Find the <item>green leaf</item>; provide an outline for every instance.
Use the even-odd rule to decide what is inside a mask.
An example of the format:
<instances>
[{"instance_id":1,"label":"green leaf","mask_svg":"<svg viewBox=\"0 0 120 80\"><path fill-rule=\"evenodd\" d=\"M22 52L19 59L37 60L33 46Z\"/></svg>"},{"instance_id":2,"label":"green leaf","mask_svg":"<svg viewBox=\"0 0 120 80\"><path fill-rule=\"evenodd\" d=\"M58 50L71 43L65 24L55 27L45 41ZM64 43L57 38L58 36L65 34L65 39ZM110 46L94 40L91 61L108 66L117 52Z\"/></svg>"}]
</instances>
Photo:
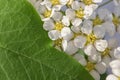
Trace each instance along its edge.
<instances>
[{"instance_id":1,"label":"green leaf","mask_svg":"<svg viewBox=\"0 0 120 80\"><path fill-rule=\"evenodd\" d=\"M51 46L52 42L48 37L47 34L48 33L44 31L42 27L42 23L39 16L35 10L29 2L25 0L0 0L0 80L93 80L93 79L85 69L75 60L73 58L62 52L60 52Z\"/></svg>"}]
</instances>

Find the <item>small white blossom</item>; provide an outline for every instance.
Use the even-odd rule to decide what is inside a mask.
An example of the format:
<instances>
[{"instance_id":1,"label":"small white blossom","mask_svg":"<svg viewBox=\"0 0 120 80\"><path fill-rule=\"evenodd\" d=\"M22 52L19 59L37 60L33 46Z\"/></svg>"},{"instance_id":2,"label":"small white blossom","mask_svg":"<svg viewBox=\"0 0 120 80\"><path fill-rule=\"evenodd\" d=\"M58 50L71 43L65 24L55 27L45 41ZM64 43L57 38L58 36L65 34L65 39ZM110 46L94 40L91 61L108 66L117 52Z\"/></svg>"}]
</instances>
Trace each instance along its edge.
<instances>
[{"instance_id":1,"label":"small white blossom","mask_svg":"<svg viewBox=\"0 0 120 80\"><path fill-rule=\"evenodd\" d=\"M68 54L71 55L77 52L78 50L77 46L76 48L75 46L73 42L74 41L68 41L64 40L62 43L63 50Z\"/></svg>"}]
</instances>

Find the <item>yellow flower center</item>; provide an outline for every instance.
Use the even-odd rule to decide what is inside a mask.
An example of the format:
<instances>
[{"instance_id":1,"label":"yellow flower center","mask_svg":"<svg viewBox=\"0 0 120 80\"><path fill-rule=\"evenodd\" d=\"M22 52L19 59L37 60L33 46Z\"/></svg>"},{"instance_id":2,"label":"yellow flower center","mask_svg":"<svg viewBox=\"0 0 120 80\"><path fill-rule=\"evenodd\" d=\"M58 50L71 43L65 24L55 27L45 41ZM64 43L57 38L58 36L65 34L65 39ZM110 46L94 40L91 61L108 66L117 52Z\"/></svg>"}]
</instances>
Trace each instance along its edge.
<instances>
[{"instance_id":1,"label":"yellow flower center","mask_svg":"<svg viewBox=\"0 0 120 80\"><path fill-rule=\"evenodd\" d=\"M62 43L62 39L58 39L54 41L54 45L60 47Z\"/></svg>"},{"instance_id":2,"label":"yellow flower center","mask_svg":"<svg viewBox=\"0 0 120 80\"><path fill-rule=\"evenodd\" d=\"M52 5L56 5L60 4L59 0L50 0L52 4Z\"/></svg>"},{"instance_id":3,"label":"yellow flower center","mask_svg":"<svg viewBox=\"0 0 120 80\"><path fill-rule=\"evenodd\" d=\"M91 63L93 62L88 62L86 66L85 65L86 70L90 71L94 69L95 68L95 64Z\"/></svg>"},{"instance_id":4,"label":"yellow flower center","mask_svg":"<svg viewBox=\"0 0 120 80\"><path fill-rule=\"evenodd\" d=\"M93 1L91 0L83 0L84 4L87 5L93 4Z\"/></svg>"},{"instance_id":5,"label":"yellow flower center","mask_svg":"<svg viewBox=\"0 0 120 80\"><path fill-rule=\"evenodd\" d=\"M120 77L118 77L118 80L120 80Z\"/></svg>"},{"instance_id":6,"label":"yellow flower center","mask_svg":"<svg viewBox=\"0 0 120 80\"><path fill-rule=\"evenodd\" d=\"M73 39L76 38L76 37L81 35L81 33L74 33Z\"/></svg>"},{"instance_id":7,"label":"yellow flower center","mask_svg":"<svg viewBox=\"0 0 120 80\"><path fill-rule=\"evenodd\" d=\"M61 23L63 22L56 22L55 25L55 29L61 31L61 29L65 26Z\"/></svg>"},{"instance_id":8,"label":"yellow flower center","mask_svg":"<svg viewBox=\"0 0 120 80\"><path fill-rule=\"evenodd\" d=\"M50 17L51 13L51 9L50 11L48 10L46 10L43 15L44 15L45 19L46 18Z\"/></svg>"},{"instance_id":9,"label":"yellow flower center","mask_svg":"<svg viewBox=\"0 0 120 80\"><path fill-rule=\"evenodd\" d=\"M86 45L90 44L91 42L93 44L96 40L97 39L95 35L92 33L89 35L87 35L87 40Z\"/></svg>"},{"instance_id":10,"label":"yellow flower center","mask_svg":"<svg viewBox=\"0 0 120 80\"><path fill-rule=\"evenodd\" d=\"M97 16L94 20L93 18L93 26L100 25L104 22Z\"/></svg>"},{"instance_id":11,"label":"yellow flower center","mask_svg":"<svg viewBox=\"0 0 120 80\"><path fill-rule=\"evenodd\" d=\"M112 21L116 27L117 26L120 24L120 18L115 16L113 16L113 19Z\"/></svg>"},{"instance_id":12,"label":"yellow flower center","mask_svg":"<svg viewBox=\"0 0 120 80\"><path fill-rule=\"evenodd\" d=\"M103 53L102 51L102 56L105 57L103 56L108 56L110 52L110 49L108 48L107 47Z\"/></svg>"},{"instance_id":13,"label":"yellow flower center","mask_svg":"<svg viewBox=\"0 0 120 80\"><path fill-rule=\"evenodd\" d=\"M67 4L67 6L71 6L71 5L73 1L74 0L69 0Z\"/></svg>"},{"instance_id":14,"label":"yellow flower center","mask_svg":"<svg viewBox=\"0 0 120 80\"><path fill-rule=\"evenodd\" d=\"M76 11L76 17L80 18L81 20L84 16L84 11L81 7L80 9Z\"/></svg>"}]
</instances>

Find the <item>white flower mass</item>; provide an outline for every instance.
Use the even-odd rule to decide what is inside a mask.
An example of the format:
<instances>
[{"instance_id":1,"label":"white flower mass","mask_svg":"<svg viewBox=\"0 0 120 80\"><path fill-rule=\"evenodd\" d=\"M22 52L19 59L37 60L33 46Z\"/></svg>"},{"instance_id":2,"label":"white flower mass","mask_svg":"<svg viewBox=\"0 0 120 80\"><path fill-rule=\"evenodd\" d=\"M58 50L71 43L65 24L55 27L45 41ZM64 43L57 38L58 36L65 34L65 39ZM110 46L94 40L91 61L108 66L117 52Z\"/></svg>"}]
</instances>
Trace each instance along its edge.
<instances>
[{"instance_id":1,"label":"white flower mass","mask_svg":"<svg viewBox=\"0 0 120 80\"><path fill-rule=\"evenodd\" d=\"M53 44L55 48L68 54L72 56L88 70L95 80L100 80L100 75L105 73L109 75L106 78L106 80L120 80L120 45L119 47L120 39L116 37L120 37L120 4L120 0L111 0L114 6L113 12L106 8L100 7L99 7L101 3L105 1L101 0L39 0L34 3L43 22L44 22L43 27L47 32L48 30L48 35L51 40L53 40ZM83 50L85 54L80 54L79 50ZM115 37L114 37L117 33L119 36Z\"/></svg>"}]
</instances>

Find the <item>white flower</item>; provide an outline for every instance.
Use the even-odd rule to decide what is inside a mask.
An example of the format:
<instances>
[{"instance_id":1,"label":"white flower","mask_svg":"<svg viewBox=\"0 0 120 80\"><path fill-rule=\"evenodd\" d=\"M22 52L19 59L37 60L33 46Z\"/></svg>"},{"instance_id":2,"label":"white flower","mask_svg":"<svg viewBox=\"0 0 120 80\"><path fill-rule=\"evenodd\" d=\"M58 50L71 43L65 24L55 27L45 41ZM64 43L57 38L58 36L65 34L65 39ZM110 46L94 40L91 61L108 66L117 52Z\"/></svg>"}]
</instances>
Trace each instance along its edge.
<instances>
[{"instance_id":1,"label":"white flower","mask_svg":"<svg viewBox=\"0 0 120 80\"><path fill-rule=\"evenodd\" d=\"M43 28L47 31L53 30L55 27L54 21L52 19L48 19L50 20L45 21L43 25Z\"/></svg>"},{"instance_id":2,"label":"white flower","mask_svg":"<svg viewBox=\"0 0 120 80\"><path fill-rule=\"evenodd\" d=\"M76 48L75 46L73 42L74 41L69 41L63 40L62 44L63 50L64 51L68 54L71 55L77 52L78 50L77 46Z\"/></svg>"},{"instance_id":3,"label":"white flower","mask_svg":"<svg viewBox=\"0 0 120 80\"><path fill-rule=\"evenodd\" d=\"M120 59L120 47L119 47L114 50L114 54L115 58L116 58Z\"/></svg>"},{"instance_id":4,"label":"white flower","mask_svg":"<svg viewBox=\"0 0 120 80\"><path fill-rule=\"evenodd\" d=\"M100 19L106 21L111 21L113 17L111 12L107 9L102 8L100 9L99 9L97 13Z\"/></svg>"},{"instance_id":5,"label":"white flower","mask_svg":"<svg viewBox=\"0 0 120 80\"><path fill-rule=\"evenodd\" d=\"M95 44L96 49L99 51L103 52L108 46L108 44L106 40L96 40L94 46Z\"/></svg>"},{"instance_id":6,"label":"white flower","mask_svg":"<svg viewBox=\"0 0 120 80\"><path fill-rule=\"evenodd\" d=\"M109 74L106 79L107 80L119 80L119 77L118 77L113 74Z\"/></svg>"},{"instance_id":7,"label":"white flower","mask_svg":"<svg viewBox=\"0 0 120 80\"><path fill-rule=\"evenodd\" d=\"M52 13L54 14L52 16L53 20L57 22L62 20L63 14L60 12L56 11ZM58 15L59 15L59 16L58 17Z\"/></svg>"},{"instance_id":8,"label":"white flower","mask_svg":"<svg viewBox=\"0 0 120 80\"><path fill-rule=\"evenodd\" d=\"M77 48L83 48L86 42L86 37L82 36L78 36L74 39L74 43Z\"/></svg>"},{"instance_id":9,"label":"white flower","mask_svg":"<svg viewBox=\"0 0 120 80\"><path fill-rule=\"evenodd\" d=\"M44 21L49 20L52 16L54 12L54 10L52 9L47 8L45 5L42 5L40 4L37 9L38 9L38 11L43 22Z\"/></svg>"},{"instance_id":10,"label":"white flower","mask_svg":"<svg viewBox=\"0 0 120 80\"><path fill-rule=\"evenodd\" d=\"M69 8L65 11L65 15L70 19L68 20L71 20L75 18L75 11L73 9Z\"/></svg>"},{"instance_id":11,"label":"white flower","mask_svg":"<svg viewBox=\"0 0 120 80\"><path fill-rule=\"evenodd\" d=\"M48 32L48 35L51 40L56 40L60 38L60 32L57 30L52 30Z\"/></svg>"},{"instance_id":12,"label":"white flower","mask_svg":"<svg viewBox=\"0 0 120 80\"><path fill-rule=\"evenodd\" d=\"M64 27L61 31L61 37L63 37L63 39L68 41L73 38L73 33L69 27Z\"/></svg>"},{"instance_id":13,"label":"white flower","mask_svg":"<svg viewBox=\"0 0 120 80\"><path fill-rule=\"evenodd\" d=\"M90 71L90 73L95 80L100 80L100 76L98 72L94 70Z\"/></svg>"},{"instance_id":14,"label":"white flower","mask_svg":"<svg viewBox=\"0 0 120 80\"><path fill-rule=\"evenodd\" d=\"M102 27L104 27L106 32L111 36L114 36L115 32L116 32L114 24L110 21L105 21L107 22L103 23Z\"/></svg>"},{"instance_id":15,"label":"white flower","mask_svg":"<svg viewBox=\"0 0 120 80\"><path fill-rule=\"evenodd\" d=\"M63 16L62 21L62 22L65 26L69 26L70 25L70 21L68 17L67 16ZM58 16L58 15L57 14L57 16Z\"/></svg>"},{"instance_id":16,"label":"white flower","mask_svg":"<svg viewBox=\"0 0 120 80\"><path fill-rule=\"evenodd\" d=\"M115 5L119 5L120 4L120 0L113 0Z\"/></svg>"},{"instance_id":17,"label":"white flower","mask_svg":"<svg viewBox=\"0 0 120 80\"><path fill-rule=\"evenodd\" d=\"M114 60L110 62L110 66L112 69L112 73L116 76L120 77L120 60L118 59L119 60Z\"/></svg>"},{"instance_id":18,"label":"white flower","mask_svg":"<svg viewBox=\"0 0 120 80\"><path fill-rule=\"evenodd\" d=\"M75 33L80 33L80 31L81 31L79 26L75 27L76 26L71 26L71 30Z\"/></svg>"},{"instance_id":19,"label":"white flower","mask_svg":"<svg viewBox=\"0 0 120 80\"><path fill-rule=\"evenodd\" d=\"M67 4L69 0L43 0L45 1L41 2L41 4L45 5L47 8L57 10L55 11L60 11L61 7Z\"/></svg>"},{"instance_id":20,"label":"white flower","mask_svg":"<svg viewBox=\"0 0 120 80\"><path fill-rule=\"evenodd\" d=\"M88 45L84 48L85 55L86 54L88 56L92 56L93 55L98 54L98 53L95 47L91 44L90 44Z\"/></svg>"},{"instance_id":21,"label":"white flower","mask_svg":"<svg viewBox=\"0 0 120 80\"><path fill-rule=\"evenodd\" d=\"M78 53L73 56L80 64L84 66L87 65L87 62L83 55L82 55Z\"/></svg>"},{"instance_id":22,"label":"white flower","mask_svg":"<svg viewBox=\"0 0 120 80\"><path fill-rule=\"evenodd\" d=\"M86 20L83 22L83 26L81 27L81 31L86 34L88 35L92 33L93 25L92 27L92 22L90 20Z\"/></svg>"},{"instance_id":23,"label":"white flower","mask_svg":"<svg viewBox=\"0 0 120 80\"><path fill-rule=\"evenodd\" d=\"M93 63L97 63L98 61L98 64L101 60L101 55L96 53L97 54L95 54L88 56L88 60L92 62Z\"/></svg>"},{"instance_id":24,"label":"white flower","mask_svg":"<svg viewBox=\"0 0 120 80\"><path fill-rule=\"evenodd\" d=\"M78 18L76 18L71 21L71 22L74 27L76 27L80 26L80 25L82 22L82 20Z\"/></svg>"},{"instance_id":25,"label":"white flower","mask_svg":"<svg viewBox=\"0 0 120 80\"><path fill-rule=\"evenodd\" d=\"M119 5L115 7L113 17L112 21L117 32L120 33L120 5Z\"/></svg>"},{"instance_id":26,"label":"white flower","mask_svg":"<svg viewBox=\"0 0 120 80\"><path fill-rule=\"evenodd\" d=\"M80 62L86 69L87 70L88 70L95 80L100 80L100 74L104 74L106 71L106 64L103 62L99 62L93 63L89 60L87 61L84 56L78 53L74 55L74 58Z\"/></svg>"}]
</instances>

